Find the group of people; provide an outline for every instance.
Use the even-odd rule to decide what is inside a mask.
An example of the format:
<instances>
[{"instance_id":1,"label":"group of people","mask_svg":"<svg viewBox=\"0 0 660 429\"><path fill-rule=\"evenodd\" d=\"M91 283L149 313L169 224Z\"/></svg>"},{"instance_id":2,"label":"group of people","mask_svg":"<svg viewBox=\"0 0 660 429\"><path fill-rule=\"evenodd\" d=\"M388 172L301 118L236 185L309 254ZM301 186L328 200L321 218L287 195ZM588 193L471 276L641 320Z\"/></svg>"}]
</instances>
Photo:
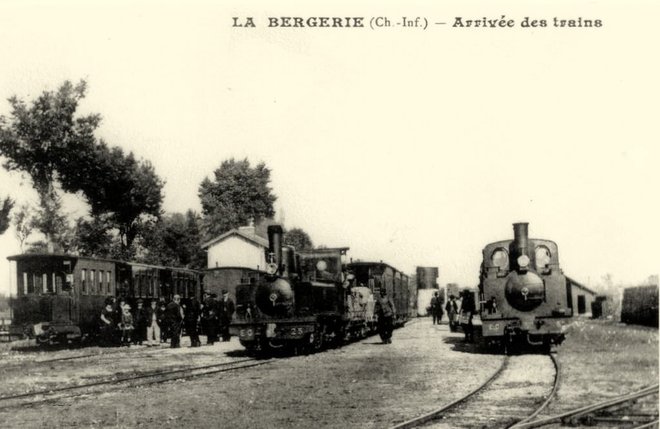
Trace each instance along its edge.
<instances>
[{"instance_id":1,"label":"group of people","mask_svg":"<svg viewBox=\"0 0 660 429\"><path fill-rule=\"evenodd\" d=\"M459 325L465 333L465 342L474 342L474 330L472 320L476 309L476 305L473 293L466 289L461 294L461 300L460 307L455 295L450 295L447 302L443 307L443 302L438 292L435 292L430 304L430 312L433 318L433 324L440 324L445 310L447 314L449 326L451 332L457 332Z\"/></svg>"},{"instance_id":2,"label":"group of people","mask_svg":"<svg viewBox=\"0 0 660 429\"><path fill-rule=\"evenodd\" d=\"M134 310L123 298L118 301L114 297L110 297L106 300L100 316L100 332L103 343L108 346L114 345L127 346L134 344L153 346L169 341L172 348L180 348L180 340L183 326L191 340L191 347L197 347L201 346L199 325L208 337L208 345L218 341L217 334L221 333L223 341L230 341L229 326L234 310L234 304L227 291L223 290L223 298L218 302L216 294L204 293L203 302L194 297L182 304L180 295L174 295L169 303L162 297L157 300L151 300L145 309L143 299L138 299Z\"/></svg>"}]
</instances>

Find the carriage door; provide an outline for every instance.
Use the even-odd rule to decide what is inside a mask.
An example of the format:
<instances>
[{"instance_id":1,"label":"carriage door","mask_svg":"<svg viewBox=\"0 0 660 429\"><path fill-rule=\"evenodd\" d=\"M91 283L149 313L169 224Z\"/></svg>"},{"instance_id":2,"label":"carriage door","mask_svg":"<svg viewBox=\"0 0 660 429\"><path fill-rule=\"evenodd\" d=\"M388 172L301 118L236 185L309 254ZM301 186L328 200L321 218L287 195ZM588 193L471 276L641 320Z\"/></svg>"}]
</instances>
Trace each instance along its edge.
<instances>
[{"instance_id":1,"label":"carriage door","mask_svg":"<svg viewBox=\"0 0 660 429\"><path fill-rule=\"evenodd\" d=\"M72 321L77 321L76 313L74 307L74 300L72 296L72 288L67 285L67 277L65 272L60 271L52 273L51 279L49 279L48 290L54 294L51 301L52 321L56 323L69 323Z\"/></svg>"}]
</instances>

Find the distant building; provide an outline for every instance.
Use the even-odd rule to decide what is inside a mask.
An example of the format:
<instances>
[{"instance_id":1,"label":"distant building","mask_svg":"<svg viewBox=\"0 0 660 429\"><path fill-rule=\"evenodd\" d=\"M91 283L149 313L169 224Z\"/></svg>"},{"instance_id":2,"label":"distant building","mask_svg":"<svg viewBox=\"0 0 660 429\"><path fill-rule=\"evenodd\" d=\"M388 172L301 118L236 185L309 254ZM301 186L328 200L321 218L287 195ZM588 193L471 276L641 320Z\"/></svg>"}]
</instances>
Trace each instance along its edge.
<instances>
[{"instance_id":1,"label":"distant building","mask_svg":"<svg viewBox=\"0 0 660 429\"><path fill-rule=\"evenodd\" d=\"M419 267L419 265L416 269L416 276L418 287L418 289L438 289L438 285L437 280L439 275L439 271L437 267Z\"/></svg>"},{"instance_id":2,"label":"distant building","mask_svg":"<svg viewBox=\"0 0 660 429\"><path fill-rule=\"evenodd\" d=\"M259 271L264 269L266 265L266 255L268 247L268 240L256 234L255 226L246 226L230 230L202 244L202 248L207 249L207 268L237 267L246 268Z\"/></svg>"},{"instance_id":3,"label":"distant building","mask_svg":"<svg viewBox=\"0 0 660 429\"><path fill-rule=\"evenodd\" d=\"M592 316L592 304L596 299L597 293L571 278L566 276L567 281L571 286L571 299L573 310L573 316L582 316L582 315L590 317Z\"/></svg>"}]
</instances>

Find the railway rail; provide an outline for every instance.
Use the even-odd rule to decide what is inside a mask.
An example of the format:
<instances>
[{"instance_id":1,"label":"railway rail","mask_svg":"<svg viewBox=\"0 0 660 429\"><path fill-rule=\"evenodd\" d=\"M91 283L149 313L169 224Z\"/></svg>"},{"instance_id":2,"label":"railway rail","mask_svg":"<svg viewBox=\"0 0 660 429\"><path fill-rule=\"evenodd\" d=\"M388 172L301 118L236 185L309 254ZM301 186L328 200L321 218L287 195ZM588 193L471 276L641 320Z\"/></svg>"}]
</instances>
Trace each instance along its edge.
<instances>
[{"instance_id":1,"label":"railway rail","mask_svg":"<svg viewBox=\"0 0 660 429\"><path fill-rule=\"evenodd\" d=\"M146 372L128 376L95 381L87 383L40 390L18 394L0 396L0 409L18 407L55 401L76 396L105 393L120 388L137 387L202 376L239 370L260 366L272 363L273 359L264 360L248 359L243 359L235 361L163 371Z\"/></svg>"},{"instance_id":2,"label":"railway rail","mask_svg":"<svg viewBox=\"0 0 660 429\"><path fill-rule=\"evenodd\" d=\"M659 423L657 407L657 397L651 402L655 407L655 413L628 413L624 408L630 408L636 401L654 396L659 394L660 385L656 384L636 391L615 397L607 400L573 409L557 415L543 418L533 421L521 422L513 426L512 429L523 429L536 428L558 423L574 426L585 424L590 425L601 423L606 424L615 424L620 428L625 427L636 429L658 427ZM598 413L614 409L615 414L608 417L599 417ZM624 413L616 414L617 408Z\"/></svg>"},{"instance_id":3,"label":"railway rail","mask_svg":"<svg viewBox=\"0 0 660 429\"><path fill-rule=\"evenodd\" d=\"M0 371L19 367L23 368L27 365L49 364L59 362L67 361L90 358L116 355L120 354L124 355L130 353L141 353L152 352L156 350L169 348L169 344L152 347L129 349L119 349L116 351L108 352L90 353L78 355L55 358L38 360L30 360L26 359L22 361L12 362L8 362L4 364L0 364Z\"/></svg>"},{"instance_id":4,"label":"railway rail","mask_svg":"<svg viewBox=\"0 0 660 429\"><path fill-rule=\"evenodd\" d=\"M559 367L554 355L549 355L554 369L551 382L541 382L540 388L545 387L547 392L548 383L552 386L543 403L533 408L532 412L525 418L516 422L511 422L510 416L530 411L528 409L521 411L518 403L515 410L506 410L506 404L493 404L492 398L487 397L489 393L497 398L501 389L510 383L511 376L517 372L520 373L520 365L526 357L520 356L505 356L500 367L486 381L466 395L433 411L393 426L391 429L408 429L421 427L430 428L461 427L461 424L472 426L475 424L469 420L478 413L470 413L469 409L481 410L481 415L484 419L489 417L483 410L498 408L505 411L504 416L508 421L491 421L481 422L487 427L512 427L517 424L534 418L547 406L556 393L559 383ZM535 361L537 357L544 357L548 355L531 355ZM509 398L509 402L517 402L514 400Z\"/></svg>"}]
</instances>

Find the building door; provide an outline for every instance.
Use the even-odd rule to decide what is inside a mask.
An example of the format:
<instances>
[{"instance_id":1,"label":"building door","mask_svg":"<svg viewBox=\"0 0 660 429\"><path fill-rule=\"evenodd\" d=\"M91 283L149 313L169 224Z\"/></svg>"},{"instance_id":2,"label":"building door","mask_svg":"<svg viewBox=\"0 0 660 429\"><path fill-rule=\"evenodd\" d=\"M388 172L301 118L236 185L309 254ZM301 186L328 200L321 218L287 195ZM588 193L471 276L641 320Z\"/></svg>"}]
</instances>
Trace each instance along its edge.
<instances>
[{"instance_id":1,"label":"building door","mask_svg":"<svg viewBox=\"0 0 660 429\"><path fill-rule=\"evenodd\" d=\"M577 298L578 314L584 314L586 311L585 295L578 295Z\"/></svg>"}]
</instances>

